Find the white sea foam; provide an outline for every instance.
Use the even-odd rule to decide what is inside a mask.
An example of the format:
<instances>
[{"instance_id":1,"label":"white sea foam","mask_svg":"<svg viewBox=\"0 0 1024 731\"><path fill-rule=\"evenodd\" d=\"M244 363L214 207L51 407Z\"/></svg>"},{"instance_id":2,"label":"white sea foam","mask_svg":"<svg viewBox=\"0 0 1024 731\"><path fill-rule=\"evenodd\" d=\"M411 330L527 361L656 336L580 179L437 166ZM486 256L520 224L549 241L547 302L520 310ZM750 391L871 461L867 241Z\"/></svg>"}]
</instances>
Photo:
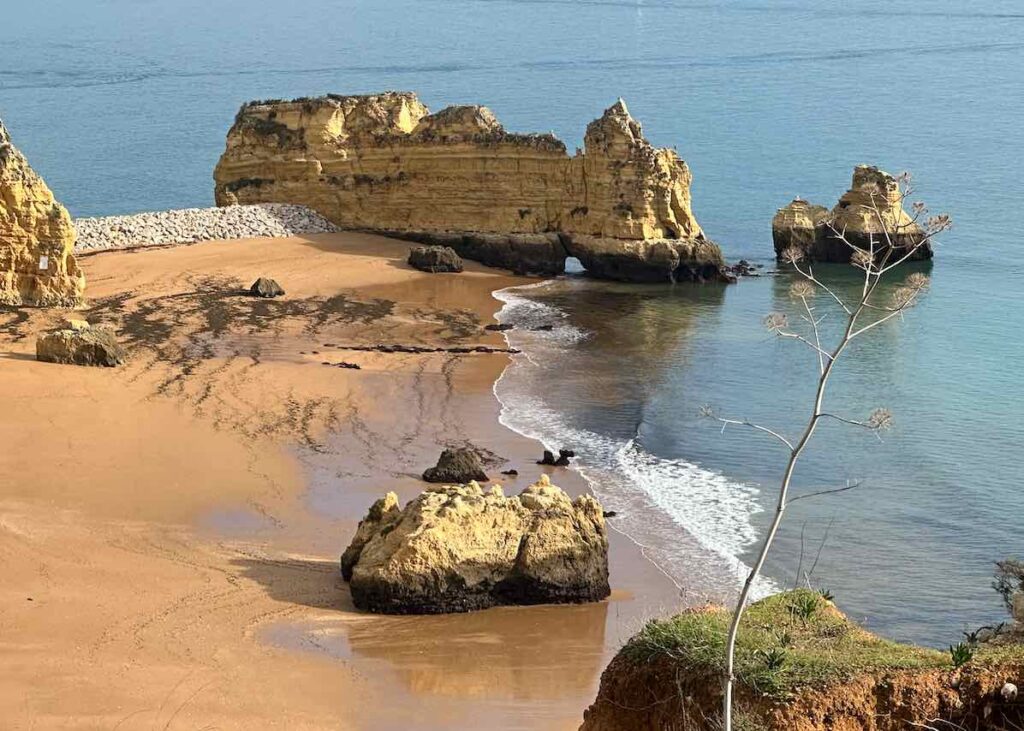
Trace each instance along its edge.
<instances>
[{"instance_id":1,"label":"white sea foam","mask_svg":"<svg viewBox=\"0 0 1024 731\"><path fill-rule=\"evenodd\" d=\"M494 385L494 392L502 406L500 420L506 427L540 442L553 451L570 445L580 453L573 468L583 476L606 508L618 512L609 524L641 546L647 556L681 588L697 597L732 595L749 569L738 557L758 539L751 517L761 511L757 487L734 482L717 472L679 459L663 459L647 452L637 439L620 439L573 427L541 393L541 384L551 385L551 368L566 345L584 340L590 334L571 325L565 312L527 296L553 284L544 282L498 291L494 295L505 304L496 319L520 326L506 334L510 344L522 350ZM755 588L755 594L764 595L776 590L771 581L763 580ZM551 332L530 331L537 324L554 324Z\"/></svg>"}]
</instances>

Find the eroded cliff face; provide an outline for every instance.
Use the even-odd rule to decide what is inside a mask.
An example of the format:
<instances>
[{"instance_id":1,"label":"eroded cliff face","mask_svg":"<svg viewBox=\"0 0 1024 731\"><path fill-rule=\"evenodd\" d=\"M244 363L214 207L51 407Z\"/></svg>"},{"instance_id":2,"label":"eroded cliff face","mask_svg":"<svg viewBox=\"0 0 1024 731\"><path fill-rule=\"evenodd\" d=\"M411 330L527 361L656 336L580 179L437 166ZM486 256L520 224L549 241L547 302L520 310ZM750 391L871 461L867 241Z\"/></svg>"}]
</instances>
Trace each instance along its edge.
<instances>
[{"instance_id":1,"label":"eroded cliff face","mask_svg":"<svg viewBox=\"0 0 1024 731\"><path fill-rule=\"evenodd\" d=\"M433 114L410 92L389 92L381 94L250 103L240 110L215 173L217 205L265 202L299 203L310 206L342 227L375 231L453 247L462 256L498 266L547 274L562 271L569 250L598 255L608 248L607 241L665 241L682 264L681 279L720 273L721 252L707 241L691 210L689 169L673 150L653 148L621 99L587 127L584 151L568 157L564 143L549 134L508 133L486 106L452 106ZM664 256L644 276L666 281L675 277L678 268L665 271ZM647 266L645 246L624 250L636 270ZM709 252L711 259L685 259Z\"/></svg>"},{"instance_id":2,"label":"eroded cliff face","mask_svg":"<svg viewBox=\"0 0 1024 731\"><path fill-rule=\"evenodd\" d=\"M737 643L734 727L738 731L902 731L913 728L939 728L999 731L1021 728L1024 723L1024 700L1017 692L1024 676L1024 648L1013 639L975 646L971 660L955 668L948 653L889 641L872 634L852 622L829 601L806 589L778 594L750 605ZM721 728L722 654L732 612L722 607L706 606L687 610L675 617L650 622L622 648L603 673L597 698L585 712L580 731L714 731Z\"/></svg>"},{"instance_id":3,"label":"eroded cliff face","mask_svg":"<svg viewBox=\"0 0 1024 731\"><path fill-rule=\"evenodd\" d=\"M777 212L772 222L773 240L777 257L781 260L786 249L796 249L812 261L848 263L854 252L853 247L874 251L882 257L891 242L896 254L916 246L921 240L924 232L903 208L903 194L895 178L873 166L861 165L854 169L851 186L831 211L798 198ZM912 255L911 260L931 259L933 251L927 242Z\"/></svg>"},{"instance_id":4,"label":"eroded cliff face","mask_svg":"<svg viewBox=\"0 0 1024 731\"><path fill-rule=\"evenodd\" d=\"M66 209L58 203L45 183L32 169L25 158L13 145L6 129L0 120L0 305L73 306L80 303L86 281L72 253L75 239L73 224Z\"/></svg>"}]
</instances>

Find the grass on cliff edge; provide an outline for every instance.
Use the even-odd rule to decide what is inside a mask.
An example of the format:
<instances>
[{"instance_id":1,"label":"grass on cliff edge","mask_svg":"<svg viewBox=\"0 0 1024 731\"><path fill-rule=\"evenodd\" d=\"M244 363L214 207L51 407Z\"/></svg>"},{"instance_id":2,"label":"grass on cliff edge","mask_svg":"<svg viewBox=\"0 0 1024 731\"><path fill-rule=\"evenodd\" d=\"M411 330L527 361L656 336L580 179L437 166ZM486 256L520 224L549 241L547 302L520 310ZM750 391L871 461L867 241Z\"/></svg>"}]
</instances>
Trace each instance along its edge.
<instances>
[{"instance_id":1,"label":"grass on cliff edge","mask_svg":"<svg viewBox=\"0 0 1024 731\"><path fill-rule=\"evenodd\" d=\"M755 692L781 699L803 687L819 687L850 678L864 671L934 669L952 669L950 654L885 640L860 629L817 592L801 589L769 597L750 606L744 616L737 642L736 663L738 681ZM667 656L695 673L721 674L724 670L726 636L732 613L720 607L686 612L669 619L649 622L622 650L631 660L644 662Z\"/></svg>"}]
</instances>

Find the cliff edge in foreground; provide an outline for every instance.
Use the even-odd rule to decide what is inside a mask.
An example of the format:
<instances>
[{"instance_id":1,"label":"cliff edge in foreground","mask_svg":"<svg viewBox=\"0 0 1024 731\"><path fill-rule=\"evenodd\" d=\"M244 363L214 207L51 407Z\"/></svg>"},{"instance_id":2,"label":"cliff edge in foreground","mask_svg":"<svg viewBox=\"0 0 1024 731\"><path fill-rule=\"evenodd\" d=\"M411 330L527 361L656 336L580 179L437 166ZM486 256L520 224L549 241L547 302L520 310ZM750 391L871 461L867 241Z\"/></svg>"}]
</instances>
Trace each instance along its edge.
<instances>
[{"instance_id":1,"label":"cliff edge in foreground","mask_svg":"<svg viewBox=\"0 0 1024 731\"><path fill-rule=\"evenodd\" d=\"M916 728L1004 731L1024 727L1024 698L1016 694L1024 677L1024 647L1012 644L979 646L966 663L954 669L950 653L904 645L877 637L858 627L815 591L799 590L772 596L751 606L744 619L737 647L736 731L901 731ZM580 731L712 731L719 728L725 639L731 614L718 606L687 611L671 619L651 622L618 653L603 674L597 699L586 712Z\"/></svg>"},{"instance_id":2,"label":"cliff edge in foreground","mask_svg":"<svg viewBox=\"0 0 1024 731\"><path fill-rule=\"evenodd\" d=\"M722 279L724 262L717 246L707 241L691 209L689 168L673 150L653 148L621 99L586 128L585 149L570 158L563 143L550 134L508 133L488 108L480 106L452 106L433 114L411 92L386 92L380 94L248 103L239 111L214 175L217 205L272 202L306 204L343 228L367 230L454 248L461 256L516 271L549 274L563 272L566 256L577 256L595 276L632 281L658 281Z\"/></svg>"},{"instance_id":3,"label":"cliff edge in foreground","mask_svg":"<svg viewBox=\"0 0 1024 731\"><path fill-rule=\"evenodd\" d=\"M67 210L55 200L53 194L42 179L29 165L24 155L13 146L6 128L0 120L0 305L73 306L81 301L86 281L72 253L76 233Z\"/></svg>"}]
</instances>

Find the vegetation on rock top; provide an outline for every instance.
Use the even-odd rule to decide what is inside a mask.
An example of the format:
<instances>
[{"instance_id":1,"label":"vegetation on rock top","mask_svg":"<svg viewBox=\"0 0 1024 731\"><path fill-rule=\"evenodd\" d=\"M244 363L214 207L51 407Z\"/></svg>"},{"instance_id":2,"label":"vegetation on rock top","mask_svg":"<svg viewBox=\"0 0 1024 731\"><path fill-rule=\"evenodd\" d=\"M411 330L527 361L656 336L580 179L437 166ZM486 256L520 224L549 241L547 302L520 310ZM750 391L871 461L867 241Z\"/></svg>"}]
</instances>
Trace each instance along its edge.
<instances>
[{"instance_id":1,"label":"vegetation on rock top","mask_svg":"<svg viewBox=\"0 0 1024 731\"><path fill-rule=\"evenodd\" d=\"M865 672L952 668L949 653L897 643L875 636L852 623L817 591L799 589L772 596L751 605L743 621L737 643L737 676L740 683L756 693L781 698L806 687L821 687L848 679ZM624 648L625 655L635 661L649 661L664 657L670 658L691 672L720 676L724 668L726 638L731 614L723 608L714 607L688 611L669 619L650 621ZM984 653L975 657L982 662Z\"/></svg>"}]
</instances>

